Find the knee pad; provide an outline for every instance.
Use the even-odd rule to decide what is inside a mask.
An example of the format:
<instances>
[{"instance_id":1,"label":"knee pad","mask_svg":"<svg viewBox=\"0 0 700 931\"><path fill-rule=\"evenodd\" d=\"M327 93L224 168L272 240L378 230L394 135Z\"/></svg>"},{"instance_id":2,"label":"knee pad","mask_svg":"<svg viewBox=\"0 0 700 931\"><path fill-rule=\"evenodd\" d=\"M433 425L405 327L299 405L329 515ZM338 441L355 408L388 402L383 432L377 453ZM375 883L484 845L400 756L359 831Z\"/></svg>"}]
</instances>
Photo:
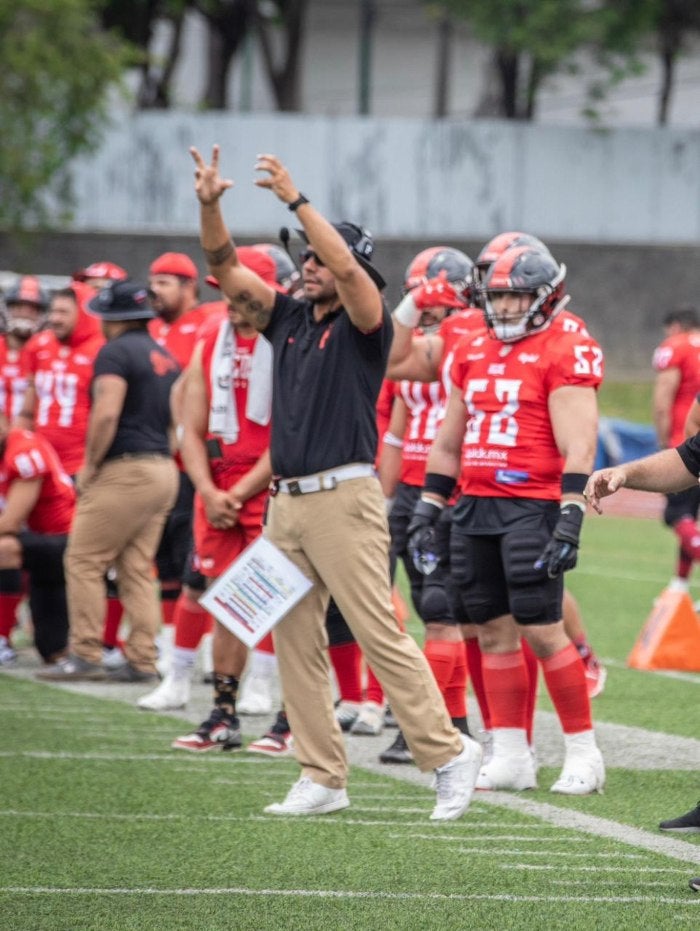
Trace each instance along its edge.
<instances>
[{"instance_id":1,"label":"knee pad","mask_svg":"<svg viewBox=\"0 0 700 931\"><path fill-rule=\"evenodd\" d=\"M450 573L452 582L449 587L452 615L463 623L482 624L509 611L507 597L500 567L500 557L493 543L489 543L489 538L476 538L452 533L451 538L450 556L451 562Z\"/></svg>"},{"instance_id":2,"label":"knee pad","mask_svg":"<svg viewBox=\"0 0 700 931\"><path fill-rule=\"evenodd\" d=\"M420 618L424 623L437 622L451 622L453 618L450 601L448 600L444 576L438 567L432 575L424 579L418 611Z\"/></svg>"},{"instance_id":3,"label":"knee pad","mask_svg":"<svg viewBox=\"0 0 700 931\"><path fill-rule=\"evenodd\" d=\"M17 569L4 569L0 571L0 594L7 595L21 595L23 591L21 570Z\"/></svg>"},{"instance_id":4,"label":"knee pad","mask_svg":"<svg viewBox=\"0 0 700 931\"><path fill-rule=\"evenodd\" d=\"M517 531L507 534L502 541L503 563L508 585L510 610L517 622L522 624L554 622L561 617L561 597L563 590L563 577L553 580L548 578L544 569L535 569L534 565L549 539L549 535L545 528L538 531Z\"/></svg>"}]
</instances>

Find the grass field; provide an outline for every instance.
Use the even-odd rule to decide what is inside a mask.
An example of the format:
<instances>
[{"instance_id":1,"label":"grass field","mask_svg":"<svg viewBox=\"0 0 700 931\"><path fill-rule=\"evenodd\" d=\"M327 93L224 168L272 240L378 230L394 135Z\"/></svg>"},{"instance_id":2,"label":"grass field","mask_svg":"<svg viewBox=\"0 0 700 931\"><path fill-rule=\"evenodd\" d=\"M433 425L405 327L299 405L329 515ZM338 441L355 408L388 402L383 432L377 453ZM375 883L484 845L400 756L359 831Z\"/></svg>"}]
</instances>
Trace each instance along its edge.
<instances>
[{"instance_id":1,"label":"grass field","mask_svg":"<svg viewBox=\"0 0 700 931\"><path fill-rule=\"evenodd\" d=\"M671 929L700 927L700 897L689 890L687 880L700 872L700 835L661 835L656 823L691 808L700 796L699 675L672 676L626 669L624 661L655 598L670 576L673 563L672 536L655 521L592 516L586 520L580 566L569 578L597 650L608 661L607 690L593 702L602 746L609 764L606 794L579 799L550 795L561 750L545 696L541 696L537 730L541 788L527 793L478 793L466 817L440 826L427 820L434 798L428 777L407 766L381 770L375 754L394 738L391 730L376 738L348 738L350 757L366 761L353 766L349 789L352 805L346 812L309 819L281 819L262 814L264 805L283 796L298 772L293 760L271 761L243 753L196 756L169 750L171 738L189 728L185 718L139 712L132 701L142 690L126 686L127 702L97 697L100 685L69 688L38 684L27 675L33 658L22 658L16 671L0 675L0 705L4 737L0 751L0 927L20 931L160 931L238 929L545 929ZM259 736L260 721L245 718L249 736Z\"/></svg>"}]
</instances>

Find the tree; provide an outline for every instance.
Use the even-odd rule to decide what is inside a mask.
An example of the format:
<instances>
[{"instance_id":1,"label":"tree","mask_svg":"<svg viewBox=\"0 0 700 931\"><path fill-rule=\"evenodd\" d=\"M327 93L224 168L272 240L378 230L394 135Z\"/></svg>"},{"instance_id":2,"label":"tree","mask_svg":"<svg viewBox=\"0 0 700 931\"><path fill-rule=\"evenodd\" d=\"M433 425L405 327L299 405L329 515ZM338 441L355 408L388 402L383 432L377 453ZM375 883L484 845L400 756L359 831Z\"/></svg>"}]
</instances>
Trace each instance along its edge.
<instances>
[{"instance_id":1,"label":"tree","mask_svg":"<svg viewBox=\"0 0 700 931\"><path fill-rule=\"evenodd\" d=\"M141 81L137 96L137 104L140 109L167 108L171 105L171 79L180 54L182 33L185 14L190 3L186 0L99 0L100 21L105 29L114 29L135 48L140 50L138 65L141 75ZM151 43L156 23L159 19L169 21L171 28L170 41L164 57L156 58L151 51Z\"/></svg>"},{"instance_id":2,"label":"tree","mask_svg":"<svg viewBox=\"0 0 700 931\"><path fill-rule=\"evenodd\" d=\"M228 76L235 55L242 44L252 25L257 4L255 0L195 0L194 6L206 19L209 27L208 72L206 87L202 104L205 109L226 109Z\"/></svg>"},{"instance_id":3,"label":"tree","mask_svg":"<svg viewBox=\"0 0 700 931\"><path fill-rule=\"evenodd\" d=\"M119 80L128 60L128 49L114 37L100 31L89 0L0 0L0 125L3 129L0 150L0 225L11 228L31 227L45 222L51 213L69 213L72 197L68 165L73 157L97 148L106 122L106 92Z\"/></svg>"},{"instance_id":4,"label":"tree","mask_svg":"<svg viewBox=\"0 0 700 931\"><path fill-rule=\"evenodd\" d=\"M255 22L266 68L277 106L280 111L298 111L301 107L299 69L302 47L304 23L309 0L278 0L264 4L256 4ZM281 50L276 61L274 52L275 46Z\"/></svg>"},{"instance_id":5,"label":"tree","mask_svg":"<svg viewBox=\"0 0 700 931\"><path fill-rule=\"evenodd\" d=\"M443 0L439 5L454 16L468 21L476 37L493 48L493 66L501 93L493 96L497 109L488 115L505 117L509 119L532 119L535 115L537 94L545 78L552 74L592 37L597 9L585 0ZM487 115L481 110L479 115Z\"/></svg>"}]
</instances>

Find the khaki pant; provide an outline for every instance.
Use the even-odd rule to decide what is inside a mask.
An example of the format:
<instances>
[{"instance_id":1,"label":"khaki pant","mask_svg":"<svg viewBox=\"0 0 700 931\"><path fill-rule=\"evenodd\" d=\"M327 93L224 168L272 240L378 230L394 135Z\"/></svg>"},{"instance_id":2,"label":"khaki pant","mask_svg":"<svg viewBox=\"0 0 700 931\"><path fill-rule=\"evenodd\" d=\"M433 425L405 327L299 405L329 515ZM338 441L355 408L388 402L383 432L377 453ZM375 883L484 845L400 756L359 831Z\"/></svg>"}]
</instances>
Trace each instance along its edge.
<instances>
[{"instance_id":1,"label":"khaki pant","mask_svg":"<svg viewBox=\"0 0 700 931\"><path fill-rule=\"evenodd\" d=\"M274 636L284 700L303 774L328 788L343 788L347 780L347 763L342 733L335 719L325 624L325 616L330 592L383 687L419 768L424 771L443 765L464 749L458 732L452 724L428 663L413 639L399 630L392 606L389 573L389 539L383 495L376 477L346 480L331 490L297 496L281 493L271 500L264 536L276 545L315 583L312 591L275 627Z\"/></svg>"},{"instance_id":2,"label":"khaki pant","mask_svg":"<svg viewBox=\"0 0 700 931\"><path fill-rule=\"evenodd\" d=\"M102 638L106 603L104 575L110 566L115 565L119 596L130 624L130 633L124 648L125 657L136 668L145 672L155 672L156 649L155 638L161 622L160 604L155 587L153 561L167 515L175 500L178 481L177 468L171 459L161 456L142 456L109 461L102 466L93 482L79 500L65 556L65 569L70 626L70 650L89 662L100 663L102 658Z\"/></svg>"}]
</instances>

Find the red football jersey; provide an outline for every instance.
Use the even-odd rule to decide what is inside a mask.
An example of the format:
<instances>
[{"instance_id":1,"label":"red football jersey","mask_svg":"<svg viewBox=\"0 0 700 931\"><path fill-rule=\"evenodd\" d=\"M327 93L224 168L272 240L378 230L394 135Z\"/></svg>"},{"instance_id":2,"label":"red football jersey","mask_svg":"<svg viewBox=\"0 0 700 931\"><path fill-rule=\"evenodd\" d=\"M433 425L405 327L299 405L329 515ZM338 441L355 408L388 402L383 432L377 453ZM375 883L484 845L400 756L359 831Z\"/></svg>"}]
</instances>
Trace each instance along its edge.
<instances>
[{"instance_id":1,"label":"red football jersey","mask_svg":"<svg viewBox=\"0 0 700 931\"><path fill-rule=\"evenodd\" d=\"M700 390L700 332L683 332L670 337L662 342L654 352L653 367L658 372L673 368L680 369L680 380L677 392L673 402L671 416L671 430L669 442L671 446L679 446L685 440L685 421L689 410Z\"/></svg>"},{"instance_id":2,"label":"red football jersey","mask_svg":"<svg viewBox=\"0 0 700 931\"><path fill-rule=\"evenodd\" d=\"M90 392L94 360L105 340L99 328L99 320L83 312L70 338L64 342L58 340L51 330L42 331L30 338L25 348L29 370L33 378L37 399L35 414L35 432L46 438L54 448L65 470L71 475L76 474L83 463L86 432L91 401Z\"/></svg>"},{"instance_id":3,"label":"red football jersey","mask_svg":"<svg viewBox=\"0 0 700 931\"><path fill-rule=\"evenodd\" d=\"M0 464L0 509L4 504L10 485L15 481L42 478L41 490L35 506L27 520L28 529L43 534L65 534L69 532L76 500L76 494L72 481L63 468L55 451L45 438L32 432L13 428L8 433L5 451Z\"/></svg>"},{"instance_id":4,"label":"red football jersey","mask_svg":"<svg viewBox=\"0 0 700 931\"><path fill-rule=\"evenodd\" d=\"M243 338L236 334L236 346L234 355L231 385L235 398L239 432L238 440L233 444L226 444L220 439L224 459L214 471L223 472L230 468L240 472L240 466L250 467L256 462L269 445L270 424L262 425L249 420L246 415L249 379L255 342L258 337ZM202 346L202 362L208 402L211 403L211 366L213 353L217 337L217 332L211 332L204 338Z\"/></svg>"},{"instance_id":5,"label":"red football jersey","mask_svg":"<svg viewBox=\"0 0 700 931\"><path fill-rule=\"evenodd\" d=\"M603 376L603 352L590 336L549 328L509 345L482 334L460 342L450 371L454 389L460 392L469 413L463 449L460 483L464 494L489 497L514 497L559 500L563 461L555 442L548 410L549 393L563 386L599 386Z\"/></svg>"},{"instance_id":6,"label":"red football jersey","mask_svg":"<svg viewBox=\"0 0 700 931\"><path fill-rule=\"evenodd\" d=\"M29 373L27 356L24 348L18 349L12 349L7 345L6 337L0 335L0 411L11 421L20 413L28 382Z\"/></svg>"},{"instance_id":7,"label":"red football jersey","mask_svg":"<svg viewBox=\"0 0 700 931\"><path fill-rule=\"evenodd\" d=\"M148 329L153 339L160 345L167 349L183 370L187 367L199 336L198 332L207 319L209 314L219 302L201 305L183 314L171 324L158 316L148 323Z\"/></svg>"}]
</instances>

